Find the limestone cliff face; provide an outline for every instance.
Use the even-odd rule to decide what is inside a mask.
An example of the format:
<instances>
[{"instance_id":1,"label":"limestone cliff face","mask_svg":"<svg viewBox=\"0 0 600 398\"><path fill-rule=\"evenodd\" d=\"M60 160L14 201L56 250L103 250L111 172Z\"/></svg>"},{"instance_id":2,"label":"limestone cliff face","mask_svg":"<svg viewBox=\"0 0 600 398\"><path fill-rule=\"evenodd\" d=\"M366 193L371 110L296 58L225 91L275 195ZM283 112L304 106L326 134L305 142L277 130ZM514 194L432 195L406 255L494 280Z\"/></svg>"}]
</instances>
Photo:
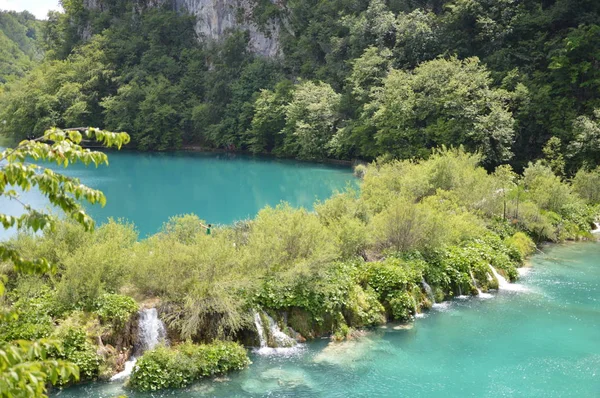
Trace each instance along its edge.
<instances>
[{"instance_id":1,"label":"limestone cliff face","mask_svg":"<svg viewBox=\"0 0 600 398\"><path fill-rule=\"evenodd\" d=\"M202 37L219 40L232 30L248 30L250 37L250 48L257 53L269 57L275 57L280 53L279 39L280 25L278 21L270 21L265 27L259 27L252 19L252 13L255 4L253 0L173 0L176 9L188 12L197 17L196 32Z\"/></svg>"},{"instance_id":2,"label":"limestone cliff face","mask_svg":"<svg viewBox=\"0 0 600 398\"><path fill-rule=\"evenodd\" d=\"M233 30L243 30L249 32L250 40L249 46L252 51L267 57L277 57L280 53L279 37L281 26L281 21L272 19L261 27L253 19L253 11L258 0L134 0L136 9L142 12L146 8L166 5L179 12L186 12L195 16L197 20L195 30L201 39L220 40ZM108 7L103 0L84 0L85 7L89 9L104 10ZM285 6L283 0L269 0L282 10Z\"/></svg>"}]
</instances>

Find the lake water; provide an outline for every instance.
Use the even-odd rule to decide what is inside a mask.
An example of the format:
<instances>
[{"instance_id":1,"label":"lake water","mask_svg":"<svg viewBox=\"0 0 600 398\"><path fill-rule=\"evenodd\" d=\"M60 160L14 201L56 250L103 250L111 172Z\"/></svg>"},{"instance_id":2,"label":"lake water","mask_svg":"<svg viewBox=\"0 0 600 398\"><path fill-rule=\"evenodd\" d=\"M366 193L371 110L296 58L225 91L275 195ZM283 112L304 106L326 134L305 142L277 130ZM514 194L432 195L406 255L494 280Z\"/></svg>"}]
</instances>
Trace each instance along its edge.
<instances>
[{"instance_id":1,"label":"lake water","mask_svg":"<svg viewBox=\"0 0 600 398\"><path fill-rule=\"evenodd\" d=\"M169 397L454 397L600 397L600 243L579 243L545 248L545 255L537 255L532 260L533 267L523 275L516 289L497 292L489 299L471 298L438 305L423 318L417 319L412 326L392 325L372 331L365 338L331 346L324 340L306 344L303 348L284 355L266 356L252 355L253 366L222 381L205 381L188 389L149 394L136 394L126 390L118 383L96 383L65 390L55 395L62 398L109 397L125 394L132 398Z\"/></svg>"},{"instance_id":2,"label":"lake water","mask_svg":"<svg viewBox=\"0 0 600 398\"><path fill-rule=\"evenodd\" d=\"M316 199L324 200L336 190L343 190L348 183L356 184L350 167L339 167L328 165L227 154L177 153L140 153L124 152L109 152L110 166L86 167L77 164L58 171L80 178L82 182L94 188L102 190L107 198L107 205L103 208L96 206L89 206L89 213L100 223L110 217L127 219L135 223L142 237L156 232L169 217L180 214L193 213L212 224L228 224L237 220L254 217L259 210L267 205L274 206L283 201L310 209ZM48 204L39 193L32 191L22 195L22 199L36 208L43 208ZM21 204L3 199L0 203L0 212L16 215L22 211ZM0 230L0 239L8 237L15 232Z\"/></svg>"}]
</instances>

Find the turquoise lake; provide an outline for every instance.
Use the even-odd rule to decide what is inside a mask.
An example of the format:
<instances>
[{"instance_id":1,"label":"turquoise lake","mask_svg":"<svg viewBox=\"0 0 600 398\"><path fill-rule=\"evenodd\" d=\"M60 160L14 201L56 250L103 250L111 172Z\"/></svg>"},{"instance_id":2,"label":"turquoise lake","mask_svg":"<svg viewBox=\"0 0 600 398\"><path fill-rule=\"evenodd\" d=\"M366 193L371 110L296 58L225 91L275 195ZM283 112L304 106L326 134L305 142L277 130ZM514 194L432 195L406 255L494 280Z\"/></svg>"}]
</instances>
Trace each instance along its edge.
<instances>
[{"instance_id":1,"label":"turquoise lake","mask_svg":"<svg viewBox=\"0 0 600 398\"><path fill-rule=\"evenodd\" d=\"M439 304L423 317L408 325L391 325L371 331L363 338L344 343L329 345L327 339L309 343L298 350L276 355L252 355L253 365L248 369L218 381L205 381L188 389L149 394L136 394L126 390L118 383L97 383L68 389L54 395L61 398L88 397L114 397L123 393L133 398L170 397L470 397L600 397L600 243L578 243L547 247L532 259L532 268L525 270L519 283L510 290L501 290L488 299L471 298Z\"/></svg>"},{"instance_id":2,"label":"turquoise lake","mask_svg":"<svg viewBox=\"0 0 600 398\"><path fill-rule=\"evenodd\" d=\"M58 171L80 178L83 183L104 192L108 203L103 209L99 206L89 206L88 210L98 223L103 223L109 217L126 219L133 222L139 230L141 238L158 231L164 222L174 215L193 213L212 224L228 224L241 219L253 218L260 209L268 205L274 206L283 201L310 209L315 201L326 199L336 190L342 190L349 184L356 184L351 167L346 167L228 154L188 153L141 153L124 152L108 152L110 166L87 167L77 164ZM22 200L36 208L43 208L48 204L39 193L31 191L22 195ZM16 215L22 211L21 204L0 199L0 212ZM15 232L0 230L0 240L9 236Z\"/></svg>"}]
</instances>

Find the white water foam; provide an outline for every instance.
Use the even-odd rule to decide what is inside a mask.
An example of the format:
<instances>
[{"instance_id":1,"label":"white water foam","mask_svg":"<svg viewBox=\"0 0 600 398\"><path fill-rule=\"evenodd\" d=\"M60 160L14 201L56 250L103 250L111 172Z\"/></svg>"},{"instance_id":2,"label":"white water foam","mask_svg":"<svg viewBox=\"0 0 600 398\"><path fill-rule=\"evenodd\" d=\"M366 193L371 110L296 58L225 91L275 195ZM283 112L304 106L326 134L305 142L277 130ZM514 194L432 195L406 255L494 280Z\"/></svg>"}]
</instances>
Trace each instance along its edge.
<instances>
[{"instance_id":1,"label":"white water foam","mask_svg":"<svg viewBox=\"0 0 600 398\"><path fill-rule=\"evenodd\" d=\"M433 310L435 310L443 312L449 311L451 306L451 302L449 301L445 301L440 303L435 303L432 307Z\"/></svg>"},{"instance_id":2,"label":"white water foam","mask_svg":"<svg viewBox=\"0 0 600 398\"><path fill-rule=\"evenodd\" d=\"M132 357L127 361L125 362L124 366L124 370L116 374L109 379L109 381L113 382L114 381L122 381L126 379L130 376L133 371L134 368L138 358Z\"/></svg>"},{"instance_id":3,"label":"white water foam","mask_svg":"<svg viewBox=\"0 0 600 398\"><path fill-rule=\"evenodd\" d=\"M497 272L495 268L490 264L489 266L493 274L496 278L498 280L499 290L503 290L519 292L524 292L529 291L529 288L523 285L509 282L501 275Z\"/></svg>"}]
</instances>

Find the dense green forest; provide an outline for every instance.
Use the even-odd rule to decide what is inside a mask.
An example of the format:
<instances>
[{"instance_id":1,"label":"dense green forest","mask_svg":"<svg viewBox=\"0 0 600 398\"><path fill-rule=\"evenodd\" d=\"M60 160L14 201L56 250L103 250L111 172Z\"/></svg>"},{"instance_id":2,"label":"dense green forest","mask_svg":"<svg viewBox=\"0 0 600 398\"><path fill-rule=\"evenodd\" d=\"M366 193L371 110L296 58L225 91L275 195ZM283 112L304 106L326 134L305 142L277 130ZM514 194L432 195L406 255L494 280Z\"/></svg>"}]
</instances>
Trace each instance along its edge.
<instances>
[{"instance_id":1,"label":"dense green forest","mask_svg":"<svg viewBox=\"0 0 600 398\"><path fill-rule=\"evenodd\" d=\"M167 150L184 145L241 150L310 159L374 159L382 155L405 159L426 157L437 145L462 146L481 153L487 169L508 161L520 171L529 160L542 157L544 147L565 162L564 173L572 174L582 165L592 168L599 164L600 52L600 4L592 0L452 0L405 0L289 1L275 5L266 0L256 0L252 18L260 25L272 19L281 22L281 56L266 59L248 50L248 31L234 31L218 42L196 37L193 17L164 8L144 7L144 3L130 0L100 1L101 8L85 9L81 0L64 1L65 14L52 13L44 28L45 61L25 77L6 86L0 100L0 119L6 120L1 132L19 138L40 134L50 126L90 125L131 133L133 147L142 150Z\"/></svg>"},{"instance_id":2,"label":"dense green forest","mask_svg":"<svg viewBox=\"0 0 600 398\"><path fill-rule=\"evenodd\" d=\"M0 11L0 85L16 78L24 76L26 72L33 68L37 62L41 61L43 54L43 50L41 30L41 22L36 20L34 16L26 11L21 13Z\"/></svg>"}]
</instances>

